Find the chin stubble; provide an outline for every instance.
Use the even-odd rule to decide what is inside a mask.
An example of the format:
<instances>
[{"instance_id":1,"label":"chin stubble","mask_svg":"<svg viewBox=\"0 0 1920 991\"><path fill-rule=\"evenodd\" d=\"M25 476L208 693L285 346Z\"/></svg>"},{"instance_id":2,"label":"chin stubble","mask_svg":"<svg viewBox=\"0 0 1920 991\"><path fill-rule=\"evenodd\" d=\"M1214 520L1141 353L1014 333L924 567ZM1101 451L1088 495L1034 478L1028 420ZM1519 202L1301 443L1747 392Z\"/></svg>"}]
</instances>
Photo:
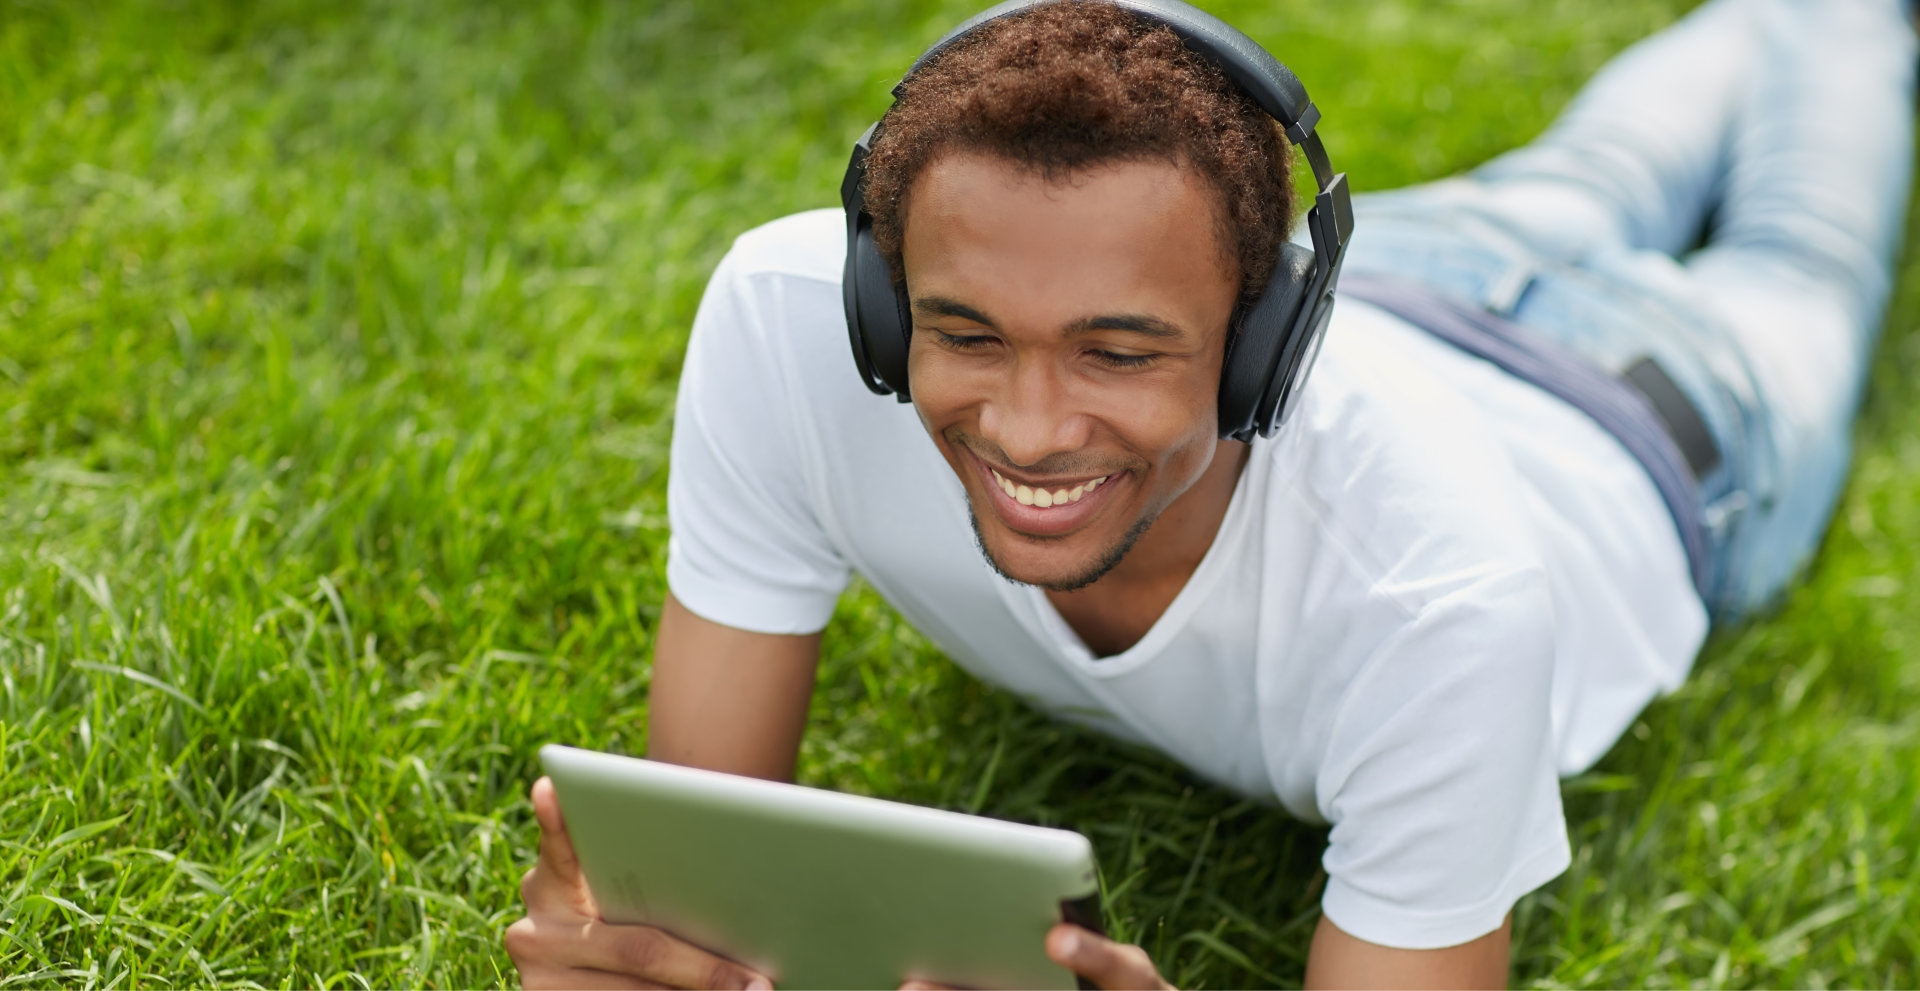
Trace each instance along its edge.
<instances>
[{"instance_id":1,"label":"chin stubble","mask_svg":"<svg viewBox=\"0 0 1920 991\"><path fill-rule=\"evenodd\" d=\"M978 517L969 500L968 513L976 543L983 557L996 574L1009 581L1019 584L1031 584L1046 590L1056 592L1070 592L1082 589L1096 582L1118 565L1136 543L1150 528L1157 519L1158 513L1138 519L1117 542L1105 551L1095 563L1084 571L1059 582L1045 583L1028 582L1010 575L993 556L984 539Z\"/></svg>"}]
</instances>

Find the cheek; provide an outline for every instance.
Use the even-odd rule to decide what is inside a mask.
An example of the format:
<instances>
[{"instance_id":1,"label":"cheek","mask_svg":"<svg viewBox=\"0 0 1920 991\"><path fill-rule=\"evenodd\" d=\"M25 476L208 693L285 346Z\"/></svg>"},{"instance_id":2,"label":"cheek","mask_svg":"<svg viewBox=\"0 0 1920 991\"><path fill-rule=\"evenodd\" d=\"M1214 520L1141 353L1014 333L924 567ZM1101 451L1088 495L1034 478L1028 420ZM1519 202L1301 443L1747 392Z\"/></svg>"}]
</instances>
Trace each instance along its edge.
<instances>
[{"instance_id":1,"label":"cheek","mask_svg":"<svg viewBox=\"0 0 1920 991\"><path fill-rule=\"evenodd\" d=\"M1168 381L1129 391L1113 408L1108 422L1124 432L1126 444L1149 461L1152 473L1149 491L1143 494L1148 501L1164 506L1186 492L1204 476L1218 450L1217 363L1208 363Z\"/></svg>"},{"instance_id":2,"label":"cheek","mask_svg":"<svg viewBox=\"0 0 1920 991\"><path fill-rule=\"evenodd\" d=\"M910 345L907 365L911 398L919 417L929 429L937 429L968 405L965 377L936 351L919 343L921 335L916 335Z\"/></svg>"},{"instance_id":3,"label":"cheek","mask_svg":"<svg viewBox=\"0 0 1920 991\"><path fill-rule=\"evenodd\" d=\"M1170 442L1159 465L1163 481L1156 487L1175 499L1197 483L1206 473L1218 448L1216 417L1209 410L1209 415L1194 421L1194 426Z\"/></svg>"},{"instance_id":4,"label":"cheek","mask_svg":"<svg viewBox=\"0 0 1920 991\"><path fill-rule=\"evenodd\" d=\"M1192 448L1210 449L1217 434L1217 377L1197 372L1113 389L1101 398L1101 417L1111 424L1120 425L1131 446L1152 457L1155 461L1171 461Z\"/></svg>"}]
</instances>

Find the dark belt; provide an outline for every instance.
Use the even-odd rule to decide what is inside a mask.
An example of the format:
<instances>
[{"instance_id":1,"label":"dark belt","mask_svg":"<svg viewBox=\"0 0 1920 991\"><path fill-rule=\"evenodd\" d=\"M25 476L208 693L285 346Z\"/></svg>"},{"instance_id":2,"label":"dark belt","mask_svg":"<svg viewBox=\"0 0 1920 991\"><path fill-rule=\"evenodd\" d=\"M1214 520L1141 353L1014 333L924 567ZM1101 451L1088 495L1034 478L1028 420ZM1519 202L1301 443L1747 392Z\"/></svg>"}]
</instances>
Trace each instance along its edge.
<instances>
[{"instance_id":1,"label":"dark belt","mask_svg":"<svg viewBox=\"0 0 1920 991\"><path fill-rule=\"evenodd\" d=\"M1647 401L1685 458L1696 484L1721 464L1721 452L1702 417L1660 365L1650 357L1642 357L1628 366L1619 376L1622 381L1639 392Z\"/></svg>"},{"instance_id":2,"label":"dark belt","mask_svg":"<svg viewBox=\"0 0 1920 991\"><path fill-rule=\"evenodd\" d=\"M1643 466L1673 517L1683 545L1695 588L1706 597L1708 551L1699 481L1721 464L1721 453L1701 415L1664 370L1651 358L1639 358L1618 376L1607 374L1551 341L1485 309L1414 281L1370 272L1348 272L1339 282L1339 294L1379 307L1467 353L1475 355L1579 409L1605 429Z\"/></svg>"}]
</instances>

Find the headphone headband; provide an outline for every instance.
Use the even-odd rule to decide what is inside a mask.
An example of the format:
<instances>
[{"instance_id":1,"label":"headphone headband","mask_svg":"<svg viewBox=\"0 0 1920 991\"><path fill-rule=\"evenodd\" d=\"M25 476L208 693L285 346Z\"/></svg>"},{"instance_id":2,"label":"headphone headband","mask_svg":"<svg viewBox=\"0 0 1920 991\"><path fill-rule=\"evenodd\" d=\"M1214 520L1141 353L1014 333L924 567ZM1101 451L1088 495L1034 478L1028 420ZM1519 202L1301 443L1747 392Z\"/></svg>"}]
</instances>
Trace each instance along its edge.
<instances>
[{"instance_id":1,"label":"headphone headband","mask_svg":"<svg viewBox=\"0 0 1920 991\"><path fill-rule=\"evenodd\" d=\"M1259 301L1249 308L1229 349L1220 396L1221 434L1243 440L1271 433L1282 422L1316 352L1334 301L1332 291L1354 222L1345 176L1334 172L1316 130L1321 115L1295 74L1251 38L1214 16L1179 0L1102 0L1172 30L1189 49L1215 65L1282 127L1290 143L1300 146L1315 177L1317 195L1306 219L1313 252L1283 243L1280 261ZM850 234L842 288L856 363L870 390L909 401L905 370L906 336L911 326L906 303L893 289L890 275L873 242L863 194L865 161L879 124L873 125L857 141L841 189ZM1064 0L1004 0L960 24L918 57L892 91L897 101L907 80L960 39L991 22Z\"/></svg>"},{"instance_id":2,"label":"headphone headband","mask_svg":"<svg viewBox=\"0 0 1920 991\"><path fill-rule=\"evenodd\" d=\"M1270 115L1290 129L1309 116L1312 104L1297 76L1263 47L1215 16L1184 3L1161 0L1105 0L1109 4L1132 12L1172 30L1189 46L1216 64ZM987 23L1058 0L1004 0L965 21L938 40L912 64L903 77L903 81L954 42ZM1310 121L1296 143L1312 130ZM894 95L900 95L896 85Z\"/></svg>"}]
</instances>

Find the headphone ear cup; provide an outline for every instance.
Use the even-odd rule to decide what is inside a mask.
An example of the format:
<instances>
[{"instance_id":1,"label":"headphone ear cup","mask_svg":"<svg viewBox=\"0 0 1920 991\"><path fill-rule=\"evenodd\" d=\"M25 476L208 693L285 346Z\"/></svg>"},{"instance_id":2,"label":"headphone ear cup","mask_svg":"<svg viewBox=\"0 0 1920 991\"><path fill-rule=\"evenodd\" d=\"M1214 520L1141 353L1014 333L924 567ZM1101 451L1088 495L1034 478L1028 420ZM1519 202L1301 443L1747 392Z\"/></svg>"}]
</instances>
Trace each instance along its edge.
<instances>
[{"instance_id":1,"label":"headphone ear cup","mask_svg":"<svg viewBox=\"0 0 1920 991\"><path fill-rule=\"evenodd\" d=\"M854 253L855 301L859 311L860 334L869 365L876 378L892 390L902 403L910 401L907 362L909 325L905 298L895 289L889 268L874 242L869 223L860 223L850 249Z\"/></svg>"},{"instance_id":2,"label":"headphone ear cup","mask_svg":"<svg viewBox=\"0 0 1920 991\"><path fill-rule=\"evenodd\" d=\"M1291 414L1302 386L1319 354L1333 307L1334 295L1329 290L1317 302L1307 301L1312 310L1301 318L1301 328L1283 351L1277 373L1256 413L1256 428L1262 435L1269 435L1280 427Z\"/></svg>"},{"instance_id":3,"label":"headphone ear cup","mask_svg":"<svg viewBox=\"0 0 1920 991\"><path fill-rule=\"evenodd\" d=\"M1255 303L1247 308L1229 345L1223 369L1218 402L1220 436L1243 441L1271 429L1271 422L1261 423L1264 401L1274 390L1276 376L1282 372L1282 357L1300 352L1291 344L1314 271L1315 255L1311 249L1289 242L1281 244L1279 257L1267 287Z\"/></svg>"}]
</instances>

